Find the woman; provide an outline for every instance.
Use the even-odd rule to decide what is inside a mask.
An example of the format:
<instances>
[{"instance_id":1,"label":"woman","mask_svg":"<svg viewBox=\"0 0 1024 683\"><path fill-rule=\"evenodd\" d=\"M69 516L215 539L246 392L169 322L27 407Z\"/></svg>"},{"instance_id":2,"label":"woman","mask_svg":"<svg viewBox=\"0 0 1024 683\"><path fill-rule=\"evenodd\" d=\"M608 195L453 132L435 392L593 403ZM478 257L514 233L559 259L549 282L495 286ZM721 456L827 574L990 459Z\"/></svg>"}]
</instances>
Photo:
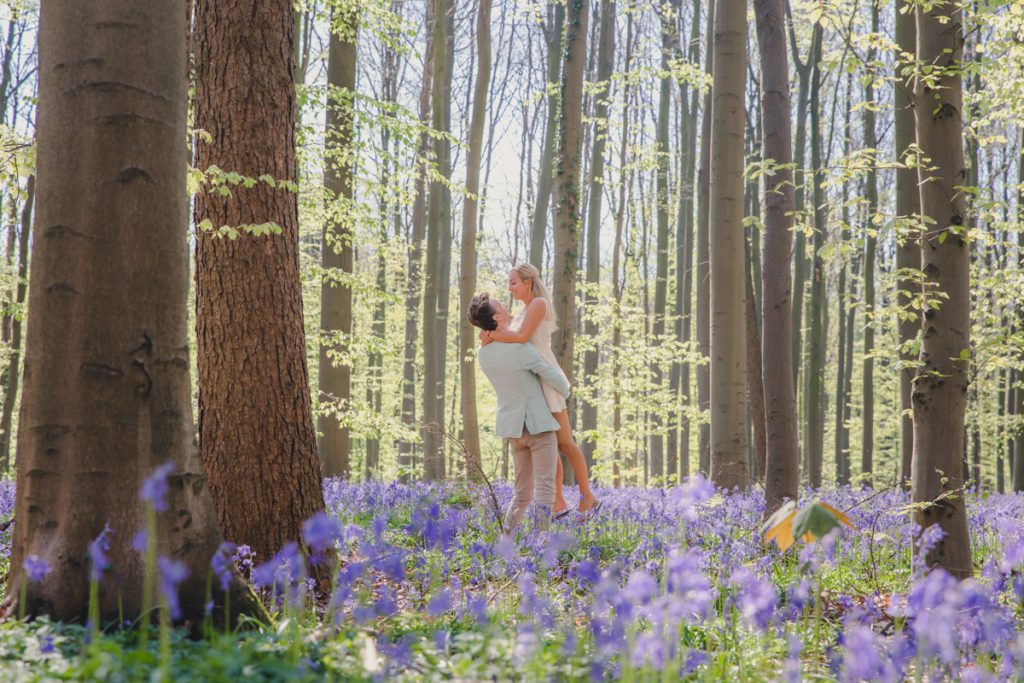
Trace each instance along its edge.
<instances>
[{"instance_id":1,"label":"woman","mask_svg":"<svg viewBox=\"0 0 1024 683\"><path fill-rule=\"evenodd\" d=\"M551 336L556 328L556 317L545 287L541 281L539 271L532 264L522 263L515 266L509 273L509 290L515 299L523 302L525 308L516 315L507 331L482 331L480 335L481 343L485 345L493 341L512 343L531 342L544 358L557 368L559 367L550 345ZM559 450L565 454L574 471L580 490L579 513L599 509L601 504L594 495L590 487L587 468L583 453L573 438L568 418L567 405L562 395L542 381L541 385L550 410L560 426L560 430L556 433ZM553 512L556 518L568 513L568 507L562 492L563 471L561 460L558 458L556 474L556 498Z\"/></svg>"}]
</instances>

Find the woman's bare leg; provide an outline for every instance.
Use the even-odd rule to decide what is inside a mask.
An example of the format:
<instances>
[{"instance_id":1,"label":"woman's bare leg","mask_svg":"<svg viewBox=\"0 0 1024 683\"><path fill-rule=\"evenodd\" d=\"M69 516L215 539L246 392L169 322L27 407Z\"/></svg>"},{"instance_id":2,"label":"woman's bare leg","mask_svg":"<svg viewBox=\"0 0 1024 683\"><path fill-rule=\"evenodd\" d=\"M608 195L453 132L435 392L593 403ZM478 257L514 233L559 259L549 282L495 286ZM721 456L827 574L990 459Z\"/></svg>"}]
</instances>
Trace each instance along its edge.
<instances>
[{"instance_id":1,"label":"woman's bare leg","mask_svg":"<svg viewBox=\"0 0 1024 683\"><path fill-rule=\"evenodd\" d=\"M561 427L556 434L559 451L565 454L574 472L580 491L580 497L578 511L584 512L593 508L597 501L590 487L588 471L584 455L572 435L569 423L567 409L553 414ZM561 481L559 478L557 489L559 496L561 489Z\"/></svg>"},{"instance_id":2,"label":"woman's bare leg","mask_svg":"<svg viewBox=\"0 0 1024 683\"><path fill-rule=\"evenodd\" d=\"M561 457L556 457L556 464L555 487L555 502L553 510L553 514L557 514L566 509L568 505L563 496L563 483L564 475Z\"/></svg>"}]
</instances>

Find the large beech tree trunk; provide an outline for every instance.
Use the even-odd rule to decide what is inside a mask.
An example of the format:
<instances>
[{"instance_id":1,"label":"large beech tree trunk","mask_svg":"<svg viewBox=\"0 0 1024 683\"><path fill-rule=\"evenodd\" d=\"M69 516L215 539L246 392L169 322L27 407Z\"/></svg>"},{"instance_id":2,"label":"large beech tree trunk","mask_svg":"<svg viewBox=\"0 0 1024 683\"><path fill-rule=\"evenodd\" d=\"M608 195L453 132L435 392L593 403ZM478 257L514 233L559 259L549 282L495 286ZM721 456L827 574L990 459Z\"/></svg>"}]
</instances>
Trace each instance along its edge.
<instances>
[{"instance_id":1,"label":"large beech tree trunk","mask_svg":"<svg viewBox=\"0 0 1024 683\"><path fill-rule=\"evenodd\" d=\"M477 338L476 329L468 320L466 315L476 287L476 231L478 215L478 199L480 192L480 169L486 113L487 98L491 75L490 0L480 0L477 19L477 56L479 60L474 89L466 167L466 196L463 207L460 273L459 362L461 385L461 403L467 475L471 480L482 481L479 428L477 418L474 351Z\"/></svg>"},{"instance_id":2,"label":"large beech tree trunk","mask_svg":"<svg viewBox=\"0 0 1024 683\"><path fill-rule=\"evenodd\" d=\"M758 41L762 68L761 97L763 136L763 157L773 159L779 165L774 174L764 179L764 230L762 279L762 358L772 359L762 367L764 393L766 432L766 467L764 475L766 509L769 514L778 508L785 499L797 500L799 481L799 451L797 433L795 388L792 366L792 314L790 264L791 257L794 197L792 162L791 104L782 0L755 0Z\"/></svg>"},{"instance_id":3,"label":"large beech tree trunk","mask_svg":"<svg viewBox=\"0 0 1024 683\"><path fill-rule=\"evenodd\" d=\"M711 173L710 183L711 331L711 474L716 485L726 488L745 488L749 483L747 461L747 394L745 340L745 273L743 211L744 178L744 100L746 57L746 0L717 0L714 28Z\"/></svg>"},{"instance_id":4,"label":"large beech tree trunk","mask_svg":"<svg viewBox=\"0 0 1024 683\"><path fill-rule=\"evenodd\" d=\"M112 570L101 579L99 597L101 616L133 618L142 610L143 556L132 548L133 535L146 526L146 506L137 498L141 483L161 463L173 462L167 513L157 515L156 551L183 561L191 572L180 592L185 617L201 620L210 558L221 540L199 457L193 446L186 303L189 272L187 248L185 26L184 2L139 3L119 0L73 3L44 0L41 5L39 37L38 185L37 238L33 242L29 312L17 458L18 473L11 569L6 591L5 614L17 614L19 595L25 590L26 612L70 621L86 619L89 597L87 546L109 523ZM34 554L52 567L41 582L27 583L22 562Z\"/></svg>"},{"instance_id":5,"label":"large beech tree trunk","mask_svg":"<svg viewBox=\"0 0 1024 683\"><path fill-rule=\"evenodd\" d=\"M321 333L325 336L319 348L319 395L329 409L321 410L317 420L318 448L325 476L349 477L350 472L350 430L344 419L351 400L351 362L344 357L353 329L353 299L351 287L343 280L354 271L354 255L351 204L353 197L353 163L348 157L353 135L353 100L356 77L356 19L353 13L336 10L332 17L333 28L329 40L327 78L329 91L326 117L324 186L328 210L321 238L321 264L325 271L321 286Z\"/></svg>"},{"instance_id":6,"label":"large beech tree trunk","mask_svg":"<svg viewBox=\"0 0 1024 683\"><path fill-rule=\"evenodd\" d=\"M914 446L912 473L912 499L928 504L915 512L915 519L924 529L938 523L946 534L925 557L926 565L940 567L960 578L971 576L973 567L963 488L963 430L970 355L970 286L965 193L955 188L963 182L964 169L961 62L963 41L961 11L949 2L924 9L916 7L917 57L920 64L933 66L935 70L915 83L915 113L917 142L928 163L918 164L921 212L932 220L921 240L926 302L931 305L924 318L921 363L913 386Z\"/></svg>"},{"instance_id":7,"label":"large beech tree trunk","mask_svg":"<svg viewBox=\"0 0 1024 683\"><path fill-rule=\"evenodd\" d=\"M208 190L195 197L195 224L209 219L214 227L275 222L282 234L257 237L244 232L234 241L202 231L196 244L196 303L198 356L200 448L223 533L229 540L250 545L259 559L267 559L287 541L300 538L301 523L324 506L307 374L301 284L299 275L297 194L277 183L275 188L261 182L249 189L234 186L229 197ZM209 132L210 140L196 141L197 168L206 169L213 165L254 178L266 174L277 180L294 181L296 173L294 138L295 97L292 7L288 4L269 0L200 0L196 4L193 44L195 52L195 127ZM259 45L257 50L241 50L242 45Z\"/></svg>"},{"instance_id":8,"label":"large beech tree trunk","mask_svg":"<svg viewBox=\"0 0 1024 683\"><path fill-rule=\"evenodd\" d=\"M561 367L571 382L574 376L574 348L575 286L579 245L582 138L583 87L589 8L589 0L569 0L566 18L567 23L561 84L557 162L557 170L554 174L555 218L553 246L553 303L559 326L552 341L552 348Z\"/></svg>"}]
</instances>

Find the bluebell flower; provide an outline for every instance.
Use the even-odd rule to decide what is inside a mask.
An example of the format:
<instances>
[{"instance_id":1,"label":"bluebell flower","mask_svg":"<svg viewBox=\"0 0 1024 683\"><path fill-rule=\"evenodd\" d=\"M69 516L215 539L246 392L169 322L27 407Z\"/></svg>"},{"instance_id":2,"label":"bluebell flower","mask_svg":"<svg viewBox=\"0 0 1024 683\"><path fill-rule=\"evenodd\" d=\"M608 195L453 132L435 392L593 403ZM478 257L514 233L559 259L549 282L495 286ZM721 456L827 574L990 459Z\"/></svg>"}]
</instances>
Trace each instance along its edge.
<instances>
[{"instance_id":1,"label":"bluebell flower","mask_svg":"<svg viewBox=\"0 0 1024 683\"><path fill-rule=\"evenodd\" d=\"M289 586L297 581L304 568L296 542L287 542L275 556L268 561L252 569L252 580L258 587L267 587L276 586L280 589Z\"/></svg>"},{"instance_id":2,"label":"bluebell flower","mask_svg":"<svg viewBox=\"0 0 1024 683\"><path fill-rule=\"evenodd\" d=\"M140 491L140 499L150 504L158 512L163 512L167 510L167 502L166 498L169 491L168 477L174 469L174 463L169 461L156 468L152 474L143 481Z\"/></svg>"},{"instance_id":3,"label":"bluebell flower","mask_svg":"<svg viewBox=\"0 0 1024 683\"><path fill-rule=\"evenodd\" d=\"M316 556L320 556L329 549L333 548L335 542L340 541L342 534L342 528L340 522L335 518L328 515L321 510L304 522L302 528L303 539Z\"/></svg>"},{"instance_id":4,"label":"bluebell flower","mask_svg":"<svg viewBox=\"0 0 1024 683\"><path fill-rule=\"evenodd\" d=\"M99 581L102 577L103 573L110 568L110 562L107 554L109 551L109 536L112 532L110 525L105 525L103 531L92 541L88 545L88 554L91 562L90 577L90 581Z\"/></svg>"},{"instance_id":5,"label":"bluebell flower","mask_svg":"<svg viewBox=\"0 0 1024 683\"><path fill-rule=\"evenodd\" d=\"M148 532L146 529L142 529L133 536L132 547L135 551L142 553L146 551L148 546Z\"/></svg>"},{"instance_id":6,"label":"bluebell flower","mask_svg":"<svg viewBox=\"0 0 1024 683\"><path fill-rule=\"evenodd\" d=\"M434 593L428 603L427 608L428 615L435 618L439 617L452 608L452 598L449 589L443 588Z\"/></svg>"},{"instance_id":7,"label":"bluebell flower","mask_svg":"<svg viewBox=\"0 0 1024 683\"><path fill-rule=\"evenodd\" d=\"M50 567L46 561L34 555L30 555L23 561L23 568L30 583L37 583L42 581L50 570Z\"/></svg>"},{"instance_id":8,"label":"bluebell flower","mask_svg":"<svg viewBox=\"0 0 1024 683\"><path fill-rule=\"evenodd\" d=\"M228 591L232 577L233 561L232 555L235 551L235 545L225 542L220 545L211 558L211 569L215 578L217 579L222 591Z\"/></svg>"},{"instance_id":9,"label":"bluebell flower","mask_svg":"<svg viewBox=\"0 0 1024 683\"><path fill-rule=\"evenodd\" d=\"M171 619L180 619L181 611L178 590L179 585L187 578L189 573L187 568L183 562L162 556L157 560L160 578L160 592L166 602Z\"/></svg>"},{"instance_id":10,"label":"bluebell flower","mask_svg":"<svg viewBox=\"0 0 1024 683\"><path fill-rule=\"evenodd\" d=\"M40 653L44 655L53 654L56 650L54 644L53 636L48 633L43 636L43 640L40 646Z\"/></svg>"}]
</instances>

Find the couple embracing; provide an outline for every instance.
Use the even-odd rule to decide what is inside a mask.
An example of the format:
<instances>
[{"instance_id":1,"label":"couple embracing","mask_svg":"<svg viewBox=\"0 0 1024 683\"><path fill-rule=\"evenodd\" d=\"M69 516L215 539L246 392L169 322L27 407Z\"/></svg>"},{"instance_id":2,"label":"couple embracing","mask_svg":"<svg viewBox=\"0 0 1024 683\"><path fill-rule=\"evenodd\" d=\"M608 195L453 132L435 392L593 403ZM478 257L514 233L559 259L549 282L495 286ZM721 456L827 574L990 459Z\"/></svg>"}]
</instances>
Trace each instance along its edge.
<instances>
[{"instance_id":1,"label":"couple embracing","mask_svg":"<svg viewBox=\"0 0 1024 683\"><path fill-rule=\"evenodd\" d=\"M570 387L551 350L550 339L557 323L553 308L537 269L529 264L518 264L509 273L509 292L525 306L514 318L502 303L485 293L473 297L468 313L469 321L480 329L481 348L478 357L481 367L497 393L497 435L510 441L515 466L515 493L506 516L508 527L516 526L533 500L543 507L541 518L544 525L550 513L559 518L570 512L562 493L563 473L558 451L563 451L573 469L580 488L579 512L597 511L601 504L591 491L585 458L571 434L566 403Z\"/></svg>"}]
</instances>

